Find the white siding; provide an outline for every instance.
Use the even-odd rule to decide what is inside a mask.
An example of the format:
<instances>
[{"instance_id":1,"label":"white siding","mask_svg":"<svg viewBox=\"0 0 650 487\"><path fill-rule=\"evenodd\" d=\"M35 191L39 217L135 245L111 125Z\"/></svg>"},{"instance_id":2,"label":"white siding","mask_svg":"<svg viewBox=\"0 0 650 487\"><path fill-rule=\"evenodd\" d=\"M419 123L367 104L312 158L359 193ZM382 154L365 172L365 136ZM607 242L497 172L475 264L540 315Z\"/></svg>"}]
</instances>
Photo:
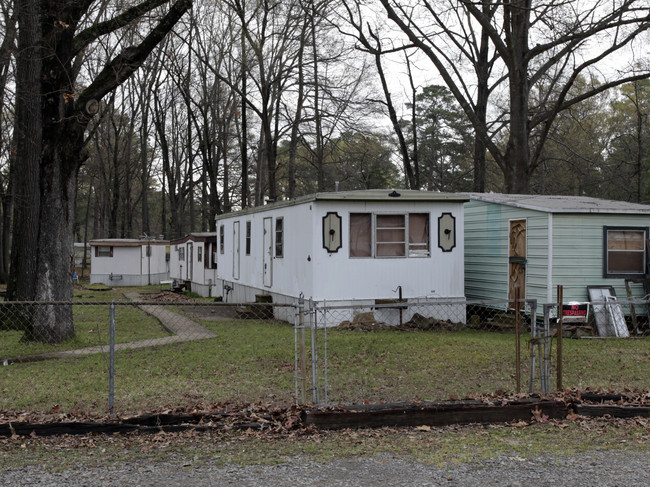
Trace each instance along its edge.
<instances>
[{"instance_id":1,"label":"white siding","mask_svg":"<svg viewBox=\"0 0 650 487\"><path fill-rule=\"evenodd\" d=\"M147 256L147 243L137 245L123 246L116 242L112 244L108 239L100 246L110 246L114 249L112 257L101 257L95 255L95 246L93 246L91 257L91 274L90 279L91 283L101 283L111 286L141 286L151 284L157 284L169 278L168 264L166 260L166 244L151 244L151 255Z\"/></svg>"},{"instance_id":2,"label":"white siding","mask_svg":"<svg viewBox=\"0 0 650 487\"><path fill-rule=\"evenodd\" d=\"M217 219L217 228L225 224L225 236L233 235L233 221L239 221L241 228L245 230L246 221L252 221L251 255L245 255L245 231L241 231L241 254L240 279L235 279L232 273L232 238L226 238L224 253L219 255L218 277L222 285L233 289L223 296L232 302L253 300L255 293L266 293L274 295L274 301L278 302L277 297L297 297L302 293L306 299L337 301L384 299L397 297L397 287L401 285L404 298L431 297L446 298L463 296L464 283L463 238L463 207L461 202L399 201L323 201L319 200L270 210L236 214ZM351 212L385 213L430 213L430 256L418 258L349 258L349 216ZM284 257L273 257L272 285L265 288L263 280L263 218L273 217L273 232L277 217L283 217ZM330 254L323 246L322 218L329 212L336 212L342 219L342 249ZM450 252L443 252L438 246L438 219L443 212L450 212L456 219L456 247Z\"/></svg>"},{"instance_id":3,"label":"white siding","mask_svg":"<svg viewBox=\"0 0 650 487\"><path fill-rule=\"evenodd\" d=\"M445 297L463 297L464 280L463 243L463 214L462 203L446 202L317 202L313 221L313 246L312 265L315 278L313 298L317 300L378 299L397 298L397 287L401 285L404 298ZM358 258L349 258L349 243L350 213L370 213L391 214L430 213L430 257ZM329 253L322 246L322 219L328 211L336 211L342 218L342 248L336 253ZM444 212L450 212L456 219L456 247L449 252L443 252L438 246L438 219Z\"/></svg>"}]
</instances>

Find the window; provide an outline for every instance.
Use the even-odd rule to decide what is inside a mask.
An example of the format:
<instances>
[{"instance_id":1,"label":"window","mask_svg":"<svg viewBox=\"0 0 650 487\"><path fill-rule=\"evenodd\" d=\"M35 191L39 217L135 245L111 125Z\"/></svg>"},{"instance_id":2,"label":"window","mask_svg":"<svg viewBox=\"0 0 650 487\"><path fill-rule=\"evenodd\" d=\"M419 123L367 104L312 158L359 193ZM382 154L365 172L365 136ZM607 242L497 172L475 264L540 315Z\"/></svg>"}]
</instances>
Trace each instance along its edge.
<instances>
[{"instance_id":1,"label":"window","mask_svg":"<svg viewBox=\"0 0 650 487\"><path fill-rule=\"evenodd\" d=\"M224 254L224 239L225 241L224 234L225 230L224 229L224 225L221 225L220 228L219 241L220 253L223 254Z\"/></svg>"},{"instance_id":2,"label":"window","mask_svg":"<svg viewBox=\"0 0 650 487\"><path fill-rule=\"evenodd\" d=\"M201 246L200 246L198 247L197 248L197 262L202 262L202 252L203 250Z\"/></svg>"},{"instance_id":3,"label":"window","mask_svg":"<svg viewBox=\"0 0 650 487\"><path fill-rule=\"evenodd\" d=\"M355 213L350 213L350 257L372 257L372 225L371 214Z\"/></svg>"},{"instance_id":4,"label":"window","mask_svg":"<svg viewBox=\"0 0 650 487\"><path fill-rule=\"evenodd\" d=\"M369 213L350 213L350 257L374 257L378 258L391 257L428 257L430 253L429 213L395 214L373 215Z\"/></svg>"},{"instance_id":5,"label":"window","mask_svg":"<svg viewBox=\"0 0 650 487\"><path fill-rule=\"evenodd\" d=\"M179 261L185 261L185 248L183 247L181 247L178 249L179 253Z\"/></svg>"},{"instance_id":6,"label":"window","mask_svg":"<svg viewBox=\"0 0 650 487\"><path fill-rule=\"evenodd\" d=\"M211 253L212 257L211 266L212 270L217 268L217 246L216 239L214 242L210 243L211 249Z\"/></svg>"},{"instance_id":7,"label":"window","mask_svg":"<svg viewBox=\"0 0 650 487\"><path fill-rule=\"evenodd\" d=\"M396 257L405 255L405 242L406 220L405 215L376 215L376 229L375 233L376 249L375 257Z\"/></svg>"},{"instance_id":8,"label":"window","mask_svg":"<svg viewBox=\"0 0 650 487\"><path fill-rule=\"evenodd\" d=\"M283 257L283 218L279 217L281 218L276 218L275 223L275 257Z\"/></svg>"},{"instance_id":9,"label":"window","mask_svg":"<svg viewBox=\"0 0 650 487\"><path fill-rule=\"evenodd\" d=\"M111 246L96 246L95 249L95 257L113 257L113 247Z\"/></svg>"},{"instance_id":10,"label":"window","mask_svg":"<svg viewBox=\"0 0 650 487\"><path fill-rule=\"evenodd\" d=\"M251 221L247 221L246 224L245 248L245 255L250 255L251 249Z\"/></svg>"},{"instance_id":11,"label":"window","mask_svg":"<svg viewBox=\"0 0 650 487\"><path fill-rule=\"evenodd\" d=\"M409 214L408 220L409 228L409 257L426 257L430 255L429 242L429 214L423 213L421 214Z\"/></svg>"},{"instance_id":12,"label":"window","mask_svg":"<svg viewBox=\"0 0 650 487\"><path fill-rule=\"evenodd\" d=\"M604 277L632 277L646 274L646 247L647 229L641 228L604 227L604 233L605 248L604 257Z\"/></svg>"}]
</instances>

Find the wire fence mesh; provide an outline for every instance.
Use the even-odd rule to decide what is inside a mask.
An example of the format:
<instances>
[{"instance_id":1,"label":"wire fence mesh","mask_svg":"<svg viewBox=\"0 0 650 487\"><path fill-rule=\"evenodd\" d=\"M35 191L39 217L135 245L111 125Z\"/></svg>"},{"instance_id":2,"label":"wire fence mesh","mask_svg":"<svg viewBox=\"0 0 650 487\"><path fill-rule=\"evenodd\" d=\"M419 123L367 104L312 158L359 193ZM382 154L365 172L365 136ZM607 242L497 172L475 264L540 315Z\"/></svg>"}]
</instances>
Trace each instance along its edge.
<instances>
[{"instance_id":1,"label":"wire fence mesh","mask_svg":"<svg viewBox=\"0 0 650 487\"><path fill-rule=\"evenodd\" d=\"M131 413L217 403L334 404L451 399L506 392L550 392L558 387L647 390L650 375L650 349L647 302L590 303L587 318L580 322L582 310L565 304L561 335L557 303L539 306L533 301L521 301L519 313L510 301L384 302L338 306L301 300L293 304L249 303L239 304L198 301L149 301L141 299L129 302L22 303L0 301L0 409Z\"/></svg>"}]
</instances>

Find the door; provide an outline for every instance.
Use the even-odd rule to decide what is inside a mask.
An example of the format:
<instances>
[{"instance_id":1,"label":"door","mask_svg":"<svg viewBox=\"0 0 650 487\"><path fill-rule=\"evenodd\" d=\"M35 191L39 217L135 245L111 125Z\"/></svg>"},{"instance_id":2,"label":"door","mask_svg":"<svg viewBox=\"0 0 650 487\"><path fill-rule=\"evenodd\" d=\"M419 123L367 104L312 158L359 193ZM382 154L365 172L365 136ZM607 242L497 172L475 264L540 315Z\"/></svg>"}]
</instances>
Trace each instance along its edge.
<instances>
[{"instance_id":1,"label":"door","mask_svg":"<svg viewBox=\"0 0 650 487\"><path fill-rule=\"evenodd\" d=\"M263 285L270 288L272 285L272 273L273 251L273 244L272 221L271 216L263 219Z\"/></svg>"},{"instance_id":2,"label":"door","mask_svg":"<svg viewBox=\"0 0 650 487\"><path fill-rule=\"evenodd\" d=\"M526 249L527 245L526 230L526 220L514 220L510 222L509 233L509 279L508 298L512 301L515 297L515 289L519 288L519 293L520 299L525 299L526 267Z\"/></svg>"},{"instance_id":3,"label":"door","mask_svg":"<svg viewBox=\"0 0 650 487\"><path fill-rule=\"evenodd\" d=\"M187 275L186 280L191 281L192 281L193 277L193 243L188 243L187 246Z\"/></svg>"},{"instance_id":4,"label":"door","mask_svg":"<svg viewBox=\"0 0 650 487\"><path fill-rule=\"evenodd\" d=\"M233 222L233 279L240 279L240 221Z\"/></svg>"}]
</instances>

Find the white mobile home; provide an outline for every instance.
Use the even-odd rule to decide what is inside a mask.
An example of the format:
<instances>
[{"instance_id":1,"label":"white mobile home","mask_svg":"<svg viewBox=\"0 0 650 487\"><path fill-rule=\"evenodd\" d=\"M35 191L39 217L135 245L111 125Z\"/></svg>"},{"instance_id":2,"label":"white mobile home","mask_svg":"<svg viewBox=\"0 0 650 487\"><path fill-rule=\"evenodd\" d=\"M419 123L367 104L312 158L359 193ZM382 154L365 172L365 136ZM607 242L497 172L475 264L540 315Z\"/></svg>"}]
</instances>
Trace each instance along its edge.
<instances>
[{"instance_id":1,"label":"white mobile home","mask_svg":"<svg viewBox=\"0 0 650 487\"><path fill-rule=\"evenodd\" d=\"M168 255L170 242L159 240L127 239L103 239L90 241L91 251L91 268L90 283L103 283L108 286L140 286L157 284L169 278Z\"/></svg>"},{"instance_id":2,"label":"white mobile home","mask_svg":"<svg viewBox=\"0 0 650 487\"><path fill-rule=\"evenodd\" d=\"M204 297L215 296L214 291L217 279L217 270L216 251L217 233L203 232L201 233L192 233L180 239L172 240L170 244L170 278L184 284L186 288Z\"/></svg>"},{"instance_id":3,"label":"white mobile home","mask_svg":"<svg viewBox=\"0 0 650 487\"><path fill-rule=\"evenodd\" d=\"M427 299L462 300L464 291L463 268L463 204L467 199L466 195L400 190L365 190L315 194L234 213L217 216L217 290L228 302L252 302L256 294L271 295L275 303L293 302L299 296L330 304L371 303L381 300L397 298L400 290L405 300Z\"/></svg>"},{"instance_id":4,"label":"white mobile home","mask_svg":"<svg viewBox=\"0 0 650 487\"><path fill-rule=\"evenodd\" d=\"M646 278L648 259L646 245L650 223L650 206L588 197L491 194L470 194L470 200L465 206L465 291L468 299L508 299L513 297L514 287L519 287L524 297L544 303L555 302L557 285L562 285L564 301L589 301L587 286L612 286L619 298L627 298L625 280ZM645 294L640 283L630 285L635 297L640 299Z\"/></svg>"}]
</instances>

